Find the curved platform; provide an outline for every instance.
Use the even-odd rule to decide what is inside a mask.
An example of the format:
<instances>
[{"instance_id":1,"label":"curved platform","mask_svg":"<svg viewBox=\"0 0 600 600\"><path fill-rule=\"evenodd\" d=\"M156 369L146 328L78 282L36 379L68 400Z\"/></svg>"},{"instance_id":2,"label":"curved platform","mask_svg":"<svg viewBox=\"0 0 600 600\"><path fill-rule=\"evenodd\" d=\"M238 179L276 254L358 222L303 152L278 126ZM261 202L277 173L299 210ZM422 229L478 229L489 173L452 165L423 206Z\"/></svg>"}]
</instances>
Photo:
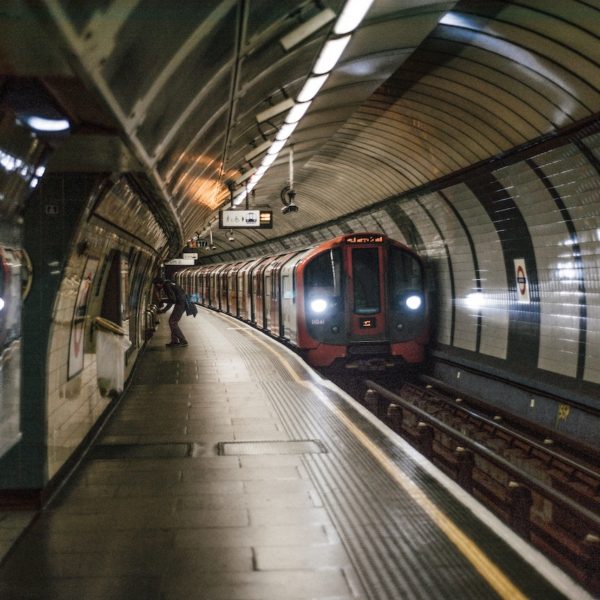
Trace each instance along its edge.
<instances>
[{"instance_id":1,"label":"curved platform","mask_svg":"<svg viewBox=\"0 0 600 600\"><path fill-rule=\"evenodd\" d=\"M0 569L0 598L89 599L212 599L233 600L469 598L587 598L587 594L387 428L344 393L321 378L285 348L242 323L202 308L196 319L184 319L181 326L190 343L187 348L167 348L166 317L138 365L133 382L109 422L66 486L36 519L7 556Z\"/></svg>"}]
</instances>

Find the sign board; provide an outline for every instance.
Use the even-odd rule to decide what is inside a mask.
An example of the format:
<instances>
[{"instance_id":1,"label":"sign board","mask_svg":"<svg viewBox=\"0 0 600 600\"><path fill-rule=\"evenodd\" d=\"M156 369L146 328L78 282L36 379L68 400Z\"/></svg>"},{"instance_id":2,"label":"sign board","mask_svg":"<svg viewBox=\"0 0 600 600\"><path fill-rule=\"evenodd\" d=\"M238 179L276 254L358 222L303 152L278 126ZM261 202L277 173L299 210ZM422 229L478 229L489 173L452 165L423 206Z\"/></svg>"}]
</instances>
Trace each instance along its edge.
<instances>
[{"instance_id":1,"label":"sign board","mask_svg":"<svg viewBox=\"0 0 600 600\"><path fill-rule=\"evenodd\" d=\"M183 252L182 254L182 258L185 259L190 259L197 260L198 258L198 253L196 252Z\"/></svg>"},{"instance_id":2,"label":"sign board","mask_svg":"<svg viewBox=\"0 0 600 600\"><path fill-rule=\"evenodd\" d=\"M258 210L221 210L219 213L219 224L220 228L236 228L259 227L260 211Z\"/></svg>"},{"instance_id":3,"label":"sign board","mask_svg":"<svg viewBox=\"0 0 600 600\"><path fill-rule=\"evenodd\" d=\"M248 228L272 228L272 211L229 209L229 210L219 210L219 229L225 229Z\"/></svg>"},{"instance_id":4,"label":"sign board","mask_svg":"<svg viewBox=\"0 0 600 600\"><path fill-rule=\"evenodd\" d=\"M525 260L523 259L514 259L514 264L516 281L517 297L519 303L530 303L529 281L527 274Z\"/></svg>"},{"instance_id":5,"label":"sign board","mask_svg":"<svg viewBox=\"0 0 600 600\"><path fill-rule=\"evenodd\" d=\"M165 265L174 266L191 266L195 265L195 261L194 259L182 258L177 258L169 261L165 263Z\"/></svg>"}]
</instances>

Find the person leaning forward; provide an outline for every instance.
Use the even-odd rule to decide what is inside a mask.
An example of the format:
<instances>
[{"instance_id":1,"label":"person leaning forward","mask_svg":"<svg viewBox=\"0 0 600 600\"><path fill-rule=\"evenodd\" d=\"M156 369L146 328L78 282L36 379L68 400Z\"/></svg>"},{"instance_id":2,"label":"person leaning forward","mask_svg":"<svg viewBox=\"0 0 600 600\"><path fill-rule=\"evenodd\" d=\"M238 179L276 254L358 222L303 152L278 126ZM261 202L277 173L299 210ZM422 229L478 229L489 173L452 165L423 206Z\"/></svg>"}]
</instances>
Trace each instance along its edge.
<instances>
[{"instance_id":1,"label":"person leaning forward","mask_svg":"<svg viewBox=\"0 0 600 600\"><path fill-rule=\"evenodd\" d=\"M165 304L164 308L159 308L158 313L164 313L173 307L169 320L169 325L171 333L171 341L165 345L168 347L184 347L188 345L187 339L185 337L179 326L179 322L186 309L186 295L183 289L173 282L157 277L153 279L153 283L158 292L159 297L161 297L161 304Z\"/></svg>"}]
</instances>

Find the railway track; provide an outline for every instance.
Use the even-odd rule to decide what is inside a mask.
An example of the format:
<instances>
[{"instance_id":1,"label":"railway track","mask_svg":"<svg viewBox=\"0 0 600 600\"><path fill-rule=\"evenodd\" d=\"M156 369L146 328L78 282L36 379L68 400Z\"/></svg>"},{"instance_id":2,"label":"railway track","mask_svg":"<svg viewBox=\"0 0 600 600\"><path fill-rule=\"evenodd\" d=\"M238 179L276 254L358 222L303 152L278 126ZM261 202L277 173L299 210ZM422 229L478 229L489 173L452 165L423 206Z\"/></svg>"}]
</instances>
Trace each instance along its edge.
<instances>
[{"instance_id":1,"label":"railway track","mask_svg":"<svg viewBox=\"0 0 600 600\"><path fill-rule=\"evenodd\" d=\"M600 594L600 469L597 461L582 455L539 433L525 430L517 423L512 423L507 417L484 412L463 399L436 387L435 380L426 377L427 384L404 383L391 389L371 380L364 380L350 392L369 409L499 517L593 593Z\"/></svg>"}]
</instances>

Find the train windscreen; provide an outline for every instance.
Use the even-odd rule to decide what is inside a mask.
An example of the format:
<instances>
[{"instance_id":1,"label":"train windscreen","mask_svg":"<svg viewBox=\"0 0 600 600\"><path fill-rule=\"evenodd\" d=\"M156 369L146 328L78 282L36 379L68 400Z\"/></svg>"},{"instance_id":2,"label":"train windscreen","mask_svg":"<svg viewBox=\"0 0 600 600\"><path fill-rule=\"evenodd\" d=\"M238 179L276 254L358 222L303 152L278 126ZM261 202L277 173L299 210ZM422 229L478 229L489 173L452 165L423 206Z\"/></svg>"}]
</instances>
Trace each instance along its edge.
<instances>
[{"instance_id":1,"label":"train windscreen","mask_svg":"<svg viewBox=\"0 0 600 600\"><path fill-rule=\"evenodd\" d=\"M389 259L389 297L393 308L397 310L407 307L414 310L419 308L423 299L423 286L421 265L416 257L409 253L399 248L391 246L390 250ZM415 306L418 302L419 306Z\"/></svg>"},{"instance_id":2,"label":"train windscreen","mask_svg":"<svg viewBox=\"0 0 600 600\"><path fill-rule=\"evenodd\" d=\"M356 248L352 250L352 255L354 298L354 313L366 315L379 313L381 309L380 297L379 268L379 248Z\"/></svg>"}]
</instances>

